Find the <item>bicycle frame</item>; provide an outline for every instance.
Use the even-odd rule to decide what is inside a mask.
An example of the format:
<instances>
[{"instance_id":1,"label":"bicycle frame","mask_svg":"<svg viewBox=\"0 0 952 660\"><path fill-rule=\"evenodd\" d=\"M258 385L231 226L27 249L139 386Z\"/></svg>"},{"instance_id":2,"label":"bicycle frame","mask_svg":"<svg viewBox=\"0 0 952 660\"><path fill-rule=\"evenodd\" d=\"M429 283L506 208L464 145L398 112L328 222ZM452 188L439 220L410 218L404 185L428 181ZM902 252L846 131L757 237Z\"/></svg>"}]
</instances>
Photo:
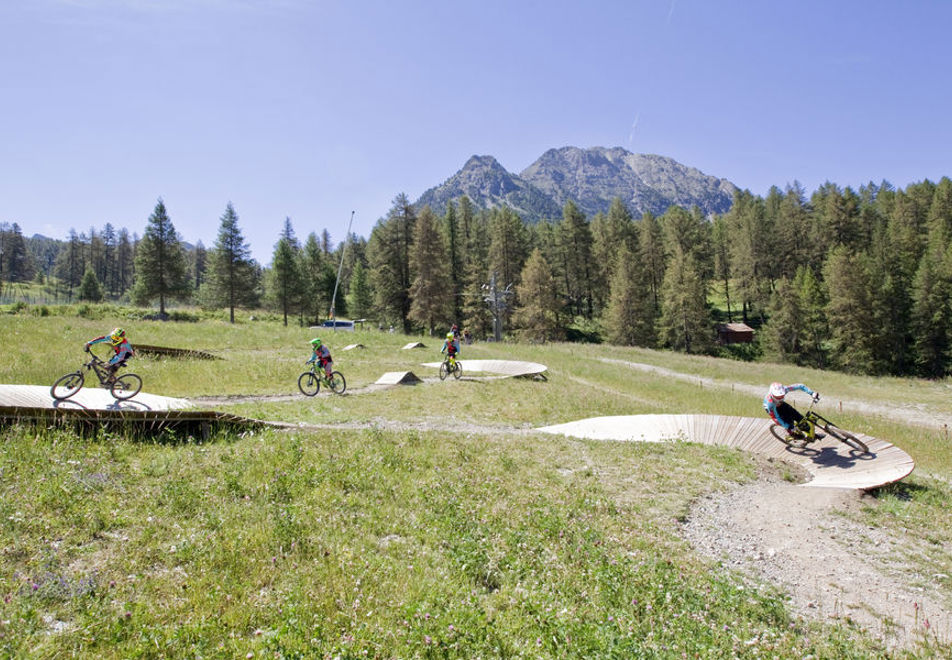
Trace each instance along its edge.
<instances>
[{"instance_id":1,"label":"bicycle frame","mask_svg":"<svg viewBox=\"0 0 952 660\"><path fill-rule=\"evenodd\" d=\"M812 409L816 401L811 401L810 407L803 415L802 419L797 422L794 428L802 432L810 443L816 439L816 429L820 416Z\"/></svg>"},{"instance_id":2,"label":"bicycle frame","mask_svg":"<svg viewBox=\"0 0 952 660\"><path fill-rule=\"evenodd\" d=\"M110 377L116 375L109 373L109 364L90 351L90 360L84 364L87 370L92 371L95 373L99 381L100 385L104 385L109 381ZM118 367L125 366L121 362Z\"/></svg>"}]
</instances>

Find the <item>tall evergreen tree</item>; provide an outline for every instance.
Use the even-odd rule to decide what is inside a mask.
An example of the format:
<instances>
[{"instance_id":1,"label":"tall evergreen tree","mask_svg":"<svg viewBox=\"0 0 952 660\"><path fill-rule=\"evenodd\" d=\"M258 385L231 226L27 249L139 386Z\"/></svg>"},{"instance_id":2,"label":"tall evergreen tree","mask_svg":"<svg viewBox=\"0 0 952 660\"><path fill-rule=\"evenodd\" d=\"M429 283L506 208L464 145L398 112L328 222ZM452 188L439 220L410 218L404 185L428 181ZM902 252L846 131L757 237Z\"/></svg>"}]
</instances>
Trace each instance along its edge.
<instances>
[{"instance_id":1,"label":"tall evergreen tree","mask_svg":"<svg viewBox=\"0 0 952 660\"><path fill-rule=\"evenodd\" d=\"M135 262L136 277L132 295L137 304L147 304L158 297L161 316L166 314L166 300L186 298L190 291L186 259L182 243L168 215L163 201L160 198L148 220L146 229L138 247Z\"/></svg>"},{"instance_id":2,"label":"tall evergreen tree","mask_svg":"<svg viewBox=\"0 0 952 660\"><path fill-rule=\"evenodd\" d=\"M416 213L407 196L402 193L396 197L386 218L379 221L372 232L367 248L368 258L371 268L371 282L376 295L375 304L383 320L401 323L405 332L409 332L410 290L411 283L410 252L412 244Z\"/></svg>"},{"instance_id":3,"label":"tall evergreen tree","mask_svg":"<svg viewBox=\"0 0 952 660\"><path fill-rule=\"evenodd\" d=\"M576 315L583 315L591 320L594 313L594 287L595 275L592 260L592 234L584 214L573 201L567 201L563 209L563 218L558 227L558 239L565 269L564 276L569 304Z\"/></svg>"},{"instance_id":4,"label":"tall evergreen tree","mask_svg":"<svg viewBox=\"0 0 952 660\"><path fill-rule=\"evenodd\" d=\"M689 353L701 353L710 349L713 339L713 325L710 310L707 303L707 293L704 281L699 274L693 256L678 249L673 253L671 262L666 270L662 288L662 313L658 324L660 340L663 346Z\"/></svg>"},{"instance_id":5,"label":"tall evergreen tree","mask_svg":"<svg viewBox=\"0 0 952 660\"><path fill-rule=\"evenodd\" d=\"M603 317L603 322L608 342L619 345L634 345L653 348L657 342L656 322L657 314L651 295L650 275L644 264L622 243L618 251L614 270L611 281L609 301Z\"/></svg>"},{"instance_id":6,"label":"tall evergreen tree","mask_svg":"<svg viewBox=\"0 0 952 660\"><path fill-rule=\"evenodd\" d=\"M355 318L365 318L371 315L373 311L373 291L370 284L370 280L367 269L362 260L355 263L353 270L350 285L350 298L349 305Z\"/></svg>"},{"instance_id":7,"label":"tall evergreen tree","mask_svg":"<svg viewBox=\"0 0 952 660\"><path fill-rule=\"evenodd\" d=\"M485 299L487 294L485 287L490 278L488 259L489 240L487 226L487 215L483 213L472 218L470 235L467 243L462 310L463 327L476 337L485 337L493 333L493 316ZM463 206L461 202L461 219Z\"/></svg>"},{"instance_id":8,"label":"tall evergreen tree","mask_svg":"<svg viewBox=\"0 0 952 660\"><path fill-rule=\"evenodd\" d=\"M537 247L528 258L520 276L520 283L516 288L518 304L512 319L522 336L532 341L544 341L561 339L563 334L559 321L559 302L555 292L554 281L551 268Z\"/></svg>"},{"instance_id":9,"label":"tall evergreen tree","mask_svg":"<svg viewBox=\"0 0 952 660\"><path fill-rule=\"evenodd\" d=\"M74 229L70 228L67 246L59 252L54 272L67 290L67 299L72 300L73 289L79 285L85 271L85 252L81 239Z\"/></svg>"},{"instance_id":10,"label":"tall evergreen tree","mask_svg":"<svg viewBox=\"0 0 952 660\"><path fill-rule=\"evenodd\" d=\"M5 262L0 270L8 282L29 282L35 277L35 268L33 259L28 249L20 227L15 221L10 227L2 244L2 251L0 251L0 258Z\"/></svg>"},{"instance_id":11,"label":"tall evergreen tree","mask_svg":"<svg viewBox=\"0 0 952 660\"><path fill-rule=\"evenodd\" d=\"M308 236L300 255L301 291L303 295L301 305L305 317L318 321L330 312L336 274L331 261L332 257L324 252L321 240L312 232ZM335 315L339 311L335 305Z\"/></svg>"},{"instance_id":12,"label":"tall evergreen tree","mask_svg":"<svg viewBox=\"0 0 952 660\"><path fill-rule=\"evenodd\" d=\"M436 216L428 205L420 213L416 220L414 231L414 238L410 256L410 266L415 275L410 290L411 304L408 318L424 326L432 336L438 324L449 326L449 320L453 312L453 291L450 285L449 262L444 240Z\"/></svg>"},{"instance_id":13,"label":"tall evergreen tree","mask_svg":"<svg viewBox=\"0 0 952 660\"><path fill-rule=\"evenodd\" d=\"M638 250L638 257L645 266L648 274L652 302L658 316L661 311L661 289L666 267L667 255L664 245L662 228L656 217L652 214L645 212L638 224L639 245Z\"/></svg>"},{"instance_id":14,"label":"tall evergreen tree","mask_svg":"<svg viewBox=\"0 0 952 660\"><path fill-rule=\"evenodd\" d=\"M514 285L518 283L518 279L528 254L527 250L526 229L524 224L520 217L509 207L497 207L490 211L489 225L490 241L488 257L490 270L497 274L497 280L503 286Z\"/></svg>"},{"instance_id":15,"label":"tall evergreen tree","mask_svg":"<svg viewBox=\"0 0 952 660\"><path fill-rule=\"evenodd\" d=\"M875 373L877 369L874 362L876 338L872 331L872 291L868 262L863 256L851 253L847 248L841 246L832 250L825 266L824 273L829 299L826 310L831 327L832 358L840 369L855 373Z\"/></svg>"},{"instance_id":16,"label":"tall evergreen tree","mask_svg":"<svg viewBox=\"0 0 952 660\"><path fill-rule=\"evenodd\" d=\"M802 322L804 317L803 311L800 306L800 300L794 287L786 278L782 278L774 291L769 308L769 319L760 332L761 345L765 356L772 361L788 363L799 363L803 352L801 339L806 332Z\"/></svg>"},{"instance_id":17,"label":"tall evergreen tree","mask_svg":"<svg viewBox=\"0 0 952 660\"><path fill-rule=\"evenodd\" d=\"M85 272L78 291L78 297L80 301L98 302L102 301L103 297L102 289L94 270L92 266L88 266Z\"/></svg>"},{"instance_id":18,"label":"tall evergreen tree","mask_svg":"<svg viewBox=\"0 0 952 660\"><path fill-rule=\"evenodd\" d=\"M288 326L288 315L294 311L301 302L301 277L299 263L300 248L294 233L290 218L286 218L280 237L274 248L268 286L269 297L274 305L282 312L284 325Z\"/></svg>"},{"instance_id":19,"label":"tall evergreen tree","mask_svg":"<svg viewBox=\"0 0 952 660\"><path fill-rule=\"evenodd\" d=\"M800 345L800 364L820 369L827 367L826 342L829 335L829 326L826 315L825 307L827 303L820 280L815 275L812 268L802 265L797 271L793 283L795 293L801 316L800 320L801 328L799 341Z\"/></svg>"},{"instance_id":20,"label":"tall evergreen tree","mask_svg":"<svg viewBox=\"0 0 952 660\"><path fill-rule=\"evenodd\" d=\"M131 240L127 229L123 228L118 231L118 240L116 252L116 263L117 295L121 296L127 292L133 285L135 272L134 268L135 248L135 242Z\"/></svg>"},{"instance_id":21,"label":"tall evergreen tree","mask_svg":"<svg viewBox=\"0 0 952 660\"><path fill-rule=\"evenodd\" d=\"M602 310L606 304L614 272L619 260L619 256L623 250L628 250L630 255L637 245L637 234L630 212L620 198L615 197L612 202L607 214L596 214L590 224L592 239L593 289L596 310Z\"/></svg>"},{"instance_id":22,"label":"tall evergreen tree","mask_svg":"<svg viewBox=\"0 0 952 660\"><path fill-rule=\"evenodd\" d=\"M449 276L452 292L452 320L459 321L461 314L461 308L463 272L463 244L461 238L455 205L449 201L443 223L443 232L446 238L447 248L447 256L449 264Z\"/></svg>"},{"instance_id":23,"label":"tall evergreen tree","mask_svg":"<svg viewBox=\"0 0 952 660\"><path fill-rule=\"evenodd\" d=\"M217 238L208 260L209 264L207 283L210 300L217 305L229 308L229 321L235 323L235 307L248 308L258 305L258 270L251 256L251 251L238 225L238 216L230 201L220 219L220 226Z\"/></svg>"},{"instance_id":24,"label":"tall evergreen tree","mask_svg":"<svg viewBox=\"0 0 952 660\"><path fill-rule=\"evenodd\" d=\"M932 378L939 378L948 374L950 363L950 342L952 330L952 304L949 279L943 267L943 254L931 249L923 257L913 283L913 302L911 315L915 340L916 365L920 374Z\"/></svg>"},{"instance_id":25,"label":"tall evergreen tree","mask_svg":"<svg viewBox=\"0 0 952 660\"><path fill-rule=\"evenodd\" d=\"M191 266L193 285L197 291L205 282L209 265L208 261L209 255L202 241L198 240L192 253Z\"/></svg>"}]
</instances>

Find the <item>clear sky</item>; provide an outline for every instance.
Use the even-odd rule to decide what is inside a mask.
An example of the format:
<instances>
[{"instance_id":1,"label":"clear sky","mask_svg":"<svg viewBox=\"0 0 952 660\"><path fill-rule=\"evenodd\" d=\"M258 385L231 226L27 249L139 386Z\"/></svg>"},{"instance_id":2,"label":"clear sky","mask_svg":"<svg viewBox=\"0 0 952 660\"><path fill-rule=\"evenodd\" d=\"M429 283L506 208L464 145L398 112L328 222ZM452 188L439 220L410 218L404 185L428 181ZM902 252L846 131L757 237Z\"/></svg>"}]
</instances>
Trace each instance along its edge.
<instances>
[{"instance_id":1,"label":"clear sky","mask_svg":"<svg viewBox=\"0 0 952 660\"><path fill-rule=\"evenodd\" d=\"M185 240L213 245L225 205L232 201L255 257L268 264L284 217L290 217L299 237L327 229L335 241L342 239L353 210L355 232L366 237L402 191L412 199L451 176L474 154L495 156L510 172L519 173L549 148L605 146L664 155L758 194L799 181L810 193L827 180L845 187L886 180L898 187L952 175L952 1L802 0L798 2L694 0L99 0L1 0L0 5L0 222L18 222L26 233L58 237L110 223L141 234L158 198L163 198L173 223Z\"/></svg>"}]
</instances>

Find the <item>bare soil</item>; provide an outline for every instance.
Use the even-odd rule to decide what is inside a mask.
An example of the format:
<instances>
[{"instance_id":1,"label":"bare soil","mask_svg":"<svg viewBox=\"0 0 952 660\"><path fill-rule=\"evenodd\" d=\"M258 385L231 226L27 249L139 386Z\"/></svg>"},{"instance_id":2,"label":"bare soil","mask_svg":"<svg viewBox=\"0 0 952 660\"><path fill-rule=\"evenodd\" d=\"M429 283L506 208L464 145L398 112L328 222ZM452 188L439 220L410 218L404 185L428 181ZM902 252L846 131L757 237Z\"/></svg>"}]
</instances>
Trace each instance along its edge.
<instances>
[{"instance_id":1,"label":"bare soil","mask_svg":"<svg viewBox=\"0 0 952 660\"><path fill-rule=\"evenodd\" d=\"M757 482L704 496L695 502L682 532L700 554L719 561L723 567L739 571L756 582L772 585L789 595L789 604L794 613L806 619L837 620L861 627L891 648L913 649L919 640L951 640L952 613L936 589L910 586L910 576L918 570L914 564L903 561L905 541L883 530L859 524L848 515L873 501L862 491L805 487L782 480L777 470L764 470Z\"/></svg>"}]
</instances>

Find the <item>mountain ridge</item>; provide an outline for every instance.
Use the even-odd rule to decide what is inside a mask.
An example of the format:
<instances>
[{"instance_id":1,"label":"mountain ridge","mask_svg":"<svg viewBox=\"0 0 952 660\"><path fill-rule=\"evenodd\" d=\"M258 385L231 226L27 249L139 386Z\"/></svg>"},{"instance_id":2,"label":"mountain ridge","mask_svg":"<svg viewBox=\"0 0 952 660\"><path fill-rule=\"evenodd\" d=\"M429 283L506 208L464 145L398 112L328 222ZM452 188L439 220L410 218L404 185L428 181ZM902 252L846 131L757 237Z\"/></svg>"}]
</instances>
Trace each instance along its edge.
<instances>
[{"instance_id":1,"label":"mountain ridge","mask_svg":"<svg viewBox=\"0 0 952 660\"><path fill-rule=\"evenodd\" d=\"M491 155L472 155L463 167L441 184L425 191L415 203L418 208L428 205L438 214L444 214L448 204L466 194L477 208L485 209L506 205L512 208L528 223L561 218L565 202L572 200L588 217L606 212L616 197L624 202L636 218L647 212L660 215L673 205L688 208L698 206L705 215L726 212L731 206L737 187L726 179L711 176L668 157L652 154L635 154L620 147L606 148L602 147L580 148L571 146L549 149L517 175L507 170Z\"/></svg>"}]
</instances>

